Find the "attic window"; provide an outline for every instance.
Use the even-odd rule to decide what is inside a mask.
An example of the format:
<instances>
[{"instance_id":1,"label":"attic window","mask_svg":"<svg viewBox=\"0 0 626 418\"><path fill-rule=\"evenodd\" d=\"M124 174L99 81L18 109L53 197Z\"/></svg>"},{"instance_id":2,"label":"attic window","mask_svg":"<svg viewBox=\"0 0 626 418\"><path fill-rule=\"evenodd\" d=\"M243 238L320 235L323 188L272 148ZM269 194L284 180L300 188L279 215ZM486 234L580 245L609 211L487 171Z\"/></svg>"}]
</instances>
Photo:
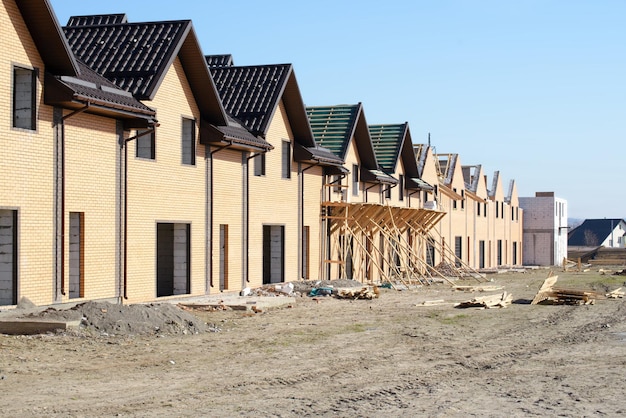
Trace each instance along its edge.
<instances>
[{"instance_id":1,"label":"attic window","mask_svg":"<svg viewBox=\"0 0 626 418\"><path fill-rule=\"evenodd\" d=\"M37 71L33 69L29 69L21 67L14 67L13 72L13 127L16 128L32 130L36 130L36 91Z\"/></svg>"}]
</instances>

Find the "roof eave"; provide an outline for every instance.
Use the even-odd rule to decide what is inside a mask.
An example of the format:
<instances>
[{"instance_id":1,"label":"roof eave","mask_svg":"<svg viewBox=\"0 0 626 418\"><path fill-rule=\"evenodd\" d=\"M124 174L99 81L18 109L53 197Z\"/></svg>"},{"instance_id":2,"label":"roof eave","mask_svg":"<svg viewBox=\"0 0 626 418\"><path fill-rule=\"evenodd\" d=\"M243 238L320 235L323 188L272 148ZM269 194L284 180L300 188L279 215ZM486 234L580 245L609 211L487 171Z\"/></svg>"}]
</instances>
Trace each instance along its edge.
<instances>
[{"instance_id":1,"label":"roof eave","mask_svg":"<svg viewBox=\"0 0 626 418\"><path fill-rule=\"evenodd\" d=\"M56 74L63 75L77 75L80 73L77 63L51 6L48 0L17 0L16 3L41 56L48 70Z\"/></svg>"}]
</instances>

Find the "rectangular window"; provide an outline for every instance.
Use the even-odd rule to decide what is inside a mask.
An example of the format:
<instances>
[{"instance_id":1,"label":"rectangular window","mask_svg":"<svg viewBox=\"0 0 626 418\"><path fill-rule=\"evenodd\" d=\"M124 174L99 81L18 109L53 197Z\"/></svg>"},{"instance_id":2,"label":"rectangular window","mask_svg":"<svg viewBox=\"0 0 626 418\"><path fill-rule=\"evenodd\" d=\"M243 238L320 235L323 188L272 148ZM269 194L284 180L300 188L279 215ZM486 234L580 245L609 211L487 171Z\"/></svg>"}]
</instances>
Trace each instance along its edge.
<instances>
[{"instance_id":1,"label":"rectangular window","mask_svg":"<svg viewBox=\"0 0 626 418\"><path fill-rule=\"evenodd\" d=\"M333 191L333 192L337 193L341 193L342 191L342 186L341 188L342 182L342 177L339 175L335 175L332 177Z\"/></svg>"},{"instance_id":2,"label":"rectangular window","mask_svg":"<svg viewBox=\"0 0 626 418\"><path fill-rule=\"evenodd\" d=\"M145 131L137 131L136 146L136 157L139 158L150 159L155 160L155 130Z\"/></svg>"},{"instance_id":3,"label":"rectangular window","mask_svg":"<svg viewBox=\"0 0 626 418\"><path fill-rule=\"evenodd\" d=\"M460 236L455 236L455 266L457 267L461 267L462 255L462 237Z\"/></svg>"},{"instance_id":4,"label":"rectangular window","mask_svg":"<svg viewBox=\"0 0 626 418\"><path fill-rule=\"evenodd\" d=\"M254 157L254 175L257 176L265 176L266 172L266 157L265 153L260 153Z\"/></svg>"},{"instance_id":5,"label":"rectangular window","mask_svg":"<svg viewBox=\"0 0 626 418\"><path fill-rule=\"evenodd\" d=\"M495 218L499 218L499 209L500 205L499 202L496 201L495 210L496 208Z\"/></svg>"},{"instance_id":6,"label":"rectangular window","mask_svg":"<svg viewBox=\"0 0 626 418\"><path fill-rule=\"evenodd\" d=\"M487 203L486 201L483 205L483 210L484 208L483 215L485 217L487 217Z\"/></svg>"},{"instance_id":7,"label":"rectangular window","mask_svg":"<svg viewBox=\"0 0 626 418\"><path fill-rule=\"evenodd\" d=\"M501 202L501 208L500 215L501 213L501 218L504 219L505 217L504 202Z\"/></svg>"},{"instance_id":8,"label":"rectangular window","mask_svg":"<svg viewBox=\"0 0 626 418\"><path fill-rule=\"evenodd\" d=\"M36 70L18 67L14 67L13 72L13 127L18 128L32 130L36 130L36 88L37 74Z\"/></svg>"},{"instance_id":9,"label":"rectangular window","mask_svg":"<svg viewBox=\"0 0 626 418\"><path fill-rule=\"evenodd\" d=\"M352 195L354 196L358 196L359 192L359 166L355 164L353 164L352 175Z\"/></svg>"},{"instance_id":10,"label":"rectangular window","mask_svg":"<svg viewBox=\"0 0 626 418\"><path fill-rule=\"evenodd\" d=\"M405 188L404 181L404 175L399 175L399 186L398 184L399 190L399 200L402 201L404 200L404 186Z\"/></svg>"},{"instance_id":11,"label":"rectangular window","mask_svg":"<svg viewBox=\"0 0 626 418\"><path fill-rule=\"evenodd\" d=\"M463 189L461 192L462 201L461 199L461 209L464 210L465 204L465 194Z\"/></svg>"},{"instance_id":12,"label":"rectangular window","mask_svg":"<svg viewBox=\"0 0 626 418\"><path fill-rule=\"evenodd\" d=\"M287 179L291 178L291 141L282 141L282 178Z\"/></svg>"},{"instance_id":13,"label":"rectangular window","mask_svg":"<svg viewBox=\"0 0 626 418\"><path fill-rule=\"evenodd\" d=\"M303 226L302 235L302 278L306 280L310 278L309 264L310 264L310 226Z\"/></svg>"},{"instance_id":14,"label":"rectangular window","mask_svg":"<svg viewBox=\"0 0 626 418\"><path fill-rule=\"evenodd\" d=\"M389 185L385 187L384 194L384 195L386 199L391 199L391 186Z\"/></svg>"},{"instance_id":15,"label":"rectangular window","mask_svg":"<svg viewBox=\"0 0 626 418\"><path fill-rule=\"evenodd\" d=\"M195 120L183 118L182 127L182 163L188 165L195 165L196 163L195 155L196 151L196 137Z\"/></svg>"},{"instance_id":16,"label":"rectangular window","mask_svg":"<svg viewBox=\"0 0 626 418\"><path fill-rule=\"evenodd\" d=\"M481 214L481 203L479 202L477 202L477 216L480 216Z\"/></svg>"},{"instance_id":17,"label":"rectangular window","mask_svg":"<svg viewBox=\"0 0 626 418\"><path fill-rule=\"evenodd\" d=\"M457 208L457 200L455 199L453 199L452 204L454 210L458 209ZM453 192L456 193L457 193L457 189L455 188L453 188Z\"/></svg>"},{"instance_id":18,"label":"rectangular window","mask_svg":"<svg viewBox=\"0 0 626 418\"><path fill-rule=\"evenodd\" d=\"M219 229L219 287L220 291L227 290L229 289L229 269L228 240L229 242L228 233L228 224L220 224Z\"/></svg>"},{"instance_id":19,"label":"rectangular window","mask_svg":"<svg viewBox=\"0 0 626 418\"><path fill-rule=\"evenodd\" d=\"M18 210L10 210L0 209L0 305L13 305L17 304L18 290Z\"/></svg>"},{"instance_id":20,"label":"rectangular window","mask_svg":"<svg viewBox=\"0 0 626 418\"><path fill-rule=\"evenodd\" d=\"M84 212L70 212L69 216L70 226L69 251L69 298L80 298L84 297Z\"/></svg>"}]
</instances>

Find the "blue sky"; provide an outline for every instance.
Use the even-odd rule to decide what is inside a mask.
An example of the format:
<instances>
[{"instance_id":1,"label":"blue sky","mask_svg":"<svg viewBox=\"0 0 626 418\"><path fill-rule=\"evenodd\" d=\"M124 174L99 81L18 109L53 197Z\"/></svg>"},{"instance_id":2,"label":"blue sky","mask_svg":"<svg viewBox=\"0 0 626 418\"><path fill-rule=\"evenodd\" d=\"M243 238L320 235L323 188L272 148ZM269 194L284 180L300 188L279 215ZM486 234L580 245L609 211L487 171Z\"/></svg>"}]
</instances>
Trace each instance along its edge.
<instances>
[{"instance_id":1,"label":"blue sky","mask_svg":"<svg viewBox=\"0 0 626 418\"><path fill-rule=\"evenodd\" d=\"M313 106L363 102L368 124L409 122L414 143L425 143L429 134L438 153L458 153L463 165L482 164L491 181L493 171L499 171L506 191L510 180L515 179L520 196L533 196L536 191L554 191L557 196L568 200L570 218L626 218L626 162L623 142L626 138L626 0L502 0L357 1L323 0L306 3L282 0L218 1L195 0L163 1L123 1L50 0L62 26L71 15L126 13L130 22L191 19L205 54L233 53L235 65L293 63L305 104Z\"/></svg>"}]
</instances>

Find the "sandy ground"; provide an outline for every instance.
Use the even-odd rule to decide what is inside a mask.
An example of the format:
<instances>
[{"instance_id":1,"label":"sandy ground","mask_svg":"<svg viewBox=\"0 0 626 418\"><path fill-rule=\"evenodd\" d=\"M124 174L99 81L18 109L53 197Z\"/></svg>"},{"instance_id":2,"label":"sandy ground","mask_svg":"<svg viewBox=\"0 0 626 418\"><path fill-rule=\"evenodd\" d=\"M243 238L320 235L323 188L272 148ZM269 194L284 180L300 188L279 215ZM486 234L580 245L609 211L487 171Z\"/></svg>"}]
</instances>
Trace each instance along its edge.
<instances>
[{"instance_id":1,"label":"sandy ground","mask_svg":"<svg viewBox=\"0 0 626 418\"><path fill-rule=\"evenodd\" d=\"M329 416L389 417L402 416L626 416L626 300L600 300L592 306L545 306L528 304L547 275L546 269L493 275L494 284L503 286L517 302L504 309L454 309L451 303L470 299L478 294L454 291L444 284L407 291L382 290L379 299L349 301L326 297L318 301L305 297L299 298L295 306L256 314L232 311L198 313L210 332L146 335L83 333L60 335L15 336L0 335L0 415L10 417L41 416L209 416L213 417L248 416L262 417ZM621 286L626 277L600 275L597 270L586 273L559 273L559 285L603 292ZM444 299L445 305L419 306L423 301Z\"/></svg>"}]
</instances>

